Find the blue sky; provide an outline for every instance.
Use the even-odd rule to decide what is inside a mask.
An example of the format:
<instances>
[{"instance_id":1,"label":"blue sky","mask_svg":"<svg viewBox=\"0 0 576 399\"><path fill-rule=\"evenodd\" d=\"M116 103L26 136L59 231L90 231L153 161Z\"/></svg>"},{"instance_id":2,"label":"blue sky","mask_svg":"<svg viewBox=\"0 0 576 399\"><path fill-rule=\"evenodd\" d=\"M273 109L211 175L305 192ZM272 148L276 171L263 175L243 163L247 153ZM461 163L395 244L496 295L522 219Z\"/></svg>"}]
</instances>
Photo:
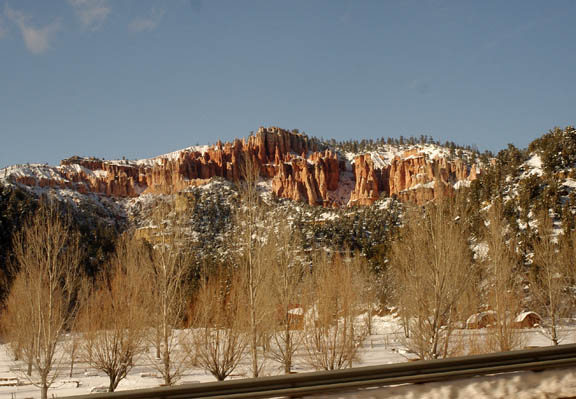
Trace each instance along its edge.
<instances>
[{"instance_id":1,"label":"blue sky","mask_svg":"<svg viewBox=\"0 0 576 399\"><path fill-rule=\"evenodd\" d=\"M184 0L0 0L0 167L14 163L37 162L55 164L61 159L73 155L134 159L153 156L192 145L242 137L261 126L275 125L289 129L297 128L317 137L343 139L430 135L440 140L450 140L496 151L511 143L523 147L552 127L576 123L576 1L447 1L439 0L403 1L271 0L254 1Z\"/></svg>"}]
</instances>

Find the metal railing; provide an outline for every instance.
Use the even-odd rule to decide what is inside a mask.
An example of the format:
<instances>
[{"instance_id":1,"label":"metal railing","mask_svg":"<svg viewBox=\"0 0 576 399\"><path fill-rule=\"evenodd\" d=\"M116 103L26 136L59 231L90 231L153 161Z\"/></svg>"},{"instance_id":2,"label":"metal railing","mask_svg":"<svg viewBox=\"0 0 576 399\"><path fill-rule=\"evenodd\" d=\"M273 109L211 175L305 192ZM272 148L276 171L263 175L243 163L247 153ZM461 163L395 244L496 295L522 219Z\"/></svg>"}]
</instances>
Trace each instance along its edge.
<instances>
[{"instance_id":1,"label":"metal railing","mask_svg":"<svg viewBox=\"0 0 576 399\"><path fill-rule=\"evenodd\" d=\"M553 368L564 368L576 366L576 344L551 347L453 358L354 368L349 369L236 380L125 391L68 397L68 399L177 399L192 398L237 399L281 397L299 397L322 393L341 391L351 391L363 388L376 387L405 383L420 383L481 375L530 370L537 371Z\"/></svg>"}]
</instances>

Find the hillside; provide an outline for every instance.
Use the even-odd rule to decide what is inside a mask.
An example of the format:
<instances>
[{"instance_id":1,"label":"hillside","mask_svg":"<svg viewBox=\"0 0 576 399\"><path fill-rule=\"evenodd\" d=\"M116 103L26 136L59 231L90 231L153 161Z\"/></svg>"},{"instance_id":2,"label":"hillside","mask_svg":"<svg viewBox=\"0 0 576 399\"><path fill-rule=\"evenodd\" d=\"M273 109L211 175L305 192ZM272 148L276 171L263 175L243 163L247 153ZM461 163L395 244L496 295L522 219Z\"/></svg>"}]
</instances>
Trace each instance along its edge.
<instances>
[{"instance_id":1,"label":"hillside","mask_svg":"<svg viewBox=\"0 0 576 399\"><path fill-rule=\"evenodd\" d=\"M530 144L527 149L519 149L512 145L501 151L497 155L483 171L482 176L471 184L470 189L466 193L467 200L474 205L476 210L483 209L495 202L501 203L508 222L523 242L538 233L538 220L545 214L552 218L557 234L561 232L568 233L576 227L574 215L576 214L576 130L570 126L563 129L555 128Z\"/></svg>"},{"instance_id":2,"label":"hillside","mask_svg":"<svg viewBox=\"0 0 576 399\"><path fill-rule=\"evenodd\" d=\"M522 150L511 145L494 156L456 147L452 142L443 146L425 137L419 139L340 142L311 138L296 131L273 128L259 128L255 135L229 143L191 147L149 159L108 161L92 158L71 157L54 166L32 164L11 166L0 171L0 221L3 227L0 245L3 269L10 250L10 236L35 206L37 198L44 196L56 198L74 214L88 247L88 270L97 270L113 247L113 239L120 232L131 226L138 228L143 235L150 234L150 216L159 201L173 198L184 213L191 230L188 239L200 260L209 255L217 259L226 254L225 244L234 233L231 229L231 216L238 202L237 182L240 178L243 159L250 158L259 166L261 178L258 188L268 206L292 224L304 248L321 247L362 252L380 270L385 259L390 240L401 218L405 204L421 204L445 195L467 204L471 234L481 240L484 211L495 201L503 204L504 215L519 238L525 259L529 261L531 250L530 240L537 232L537 216L546 210L552 215L557 231L574 229L576 208L575 135L573 127L552 130Z\"/></svg>"},{"instance_id":3,"label":"hillside","mask_svg":"<svg viewBox=\"0 0 576 399\"><path fill-rule=\"evenodd\" d=\"M190 147L150 159L134 160L103 160L76 156L63 160L59 166L35 164L16 165L0 170L0 215L3 228L0 240L0 267L3 271L11 253L11 235L34 209L38 198L54 198L72 213L83 235L86 248L86 268L91 273L99 269L113 247L114 236L132 226L139 229L141 235L150 235L150 216L158 202L174 198L183 210L191 231L187 239L196 252L198 265L207 256L218 262L226 252L225 244L234 233L231 229L231 215L237 203L237 182L241 178L244 159L251 159L259 167L261 178L259 189L268 206L289 220L298 233L303 246L309 249L318 246L340 250L359 251L370 258L383 258L389 241L401 214L402 202L424 203L441 195L452 194L458 189L469 186L481 173L478 156L474 151L439 145L428 139L400 141L350 142L322 141L294 131L272 127L259 129L254 135L228 143Z\"/></svg>"},{"instance_id":4,"label":"hillside","mask_svg":"<svg viewBox=\"0 0 576 399\"><path fill-rule=\"evenodd\" d=\"M441 145L424 136L420 138L338 142L311 138L298 132L273 127L262 128L246 139L237 139L233 142L191 147L149 159L110 161L76 156L63 160L59 166L34 164L16 165L0 170L3 233L2 248L9 248L9 237L34 206L36 199L42 196L57 198L73 211L94 247L90 258L96 269L102 257L101 236L108 242L118 232L131 225L144 230L156 201L174 196L188 209L195 243L200 251L224 241L232 208L237 200L236 183L240 177L243 159L250 158L259 166L261 178L259 188L269 204L295 221L306 245L320 245L358 250L370 257L380 250L391 231L401 215L402 203L423 204L440 196L456 196L468 202L476 232L482 217L479 211L494 201L503 201L506 216L517 233L526 236L533 234L531 221L544 209L552 209L557 228L573 229L576 206L574 160L576 152L574 128L554 129L521 151L512 145L498 153L496 157L457 147L452 143Z\"/></svg>"}]
</instances>

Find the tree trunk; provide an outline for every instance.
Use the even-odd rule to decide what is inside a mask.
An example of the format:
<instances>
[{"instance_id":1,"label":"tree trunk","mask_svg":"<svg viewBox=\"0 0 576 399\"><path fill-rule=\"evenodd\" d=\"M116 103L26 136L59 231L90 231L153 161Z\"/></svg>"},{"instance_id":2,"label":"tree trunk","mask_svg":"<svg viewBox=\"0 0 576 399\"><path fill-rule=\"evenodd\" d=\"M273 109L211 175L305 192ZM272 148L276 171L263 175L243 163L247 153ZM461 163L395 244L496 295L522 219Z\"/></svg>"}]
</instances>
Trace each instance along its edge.
<instances>
[{"instance_id":1,"label":"tree trunk","mask_svg":"<svg viewBox=\"0 0 576 399\"><path fill-rule=\"evenodd\" d=\"M109 389L108 387L109 392L114 392L118 384L118 383L116 380L116 376L109 376Z\"/></svg>"},{"instance_id":2,"label":"tree trunk","mask_svg":"<svg viewBox=\"0 0 576 399\"><path fill-rule=\"evenodd\" d=\"M285 365L285 374L290 374L291 370L292 362L292 337L290 333L290 321L289 318L287 324L286 322L285 338L286 336L285 358L284 367Z\"/></svg>"},{"instance_id":3,"label":"tree trunk","mask_svg":"<svg viewBox=\"0 0 576 399\"><path fill-rule=\"evenodd\" d=\"M252 358L253 376L254 378L258 377L258 363L257 342L257 338L256 333L257 332L253 331L251 339Z\"/></svg>"},{"instance_id":4,"label":"tree trunk","mask_svg":"<svg viewBox=\"0 0 576 399\"><path fill-rule=\"evenodd\" d=\"M167 387L172 385L171 367L171 362L169 346L169 334L165 329L163 332L164 347L163 356L164 379L164 383Z\"/></svg>"},{"instance_id":5,"label":"tree trunk","mask_svg":"<svg viewBox=\"0 0 576 399\"><path fill-rule=\"evenodd\" d=\"M370 307L367 312L367 326L368 332L367 330L368 335L372 335L372 308Z\"/></svg>"},{"instance_id":6,"label":"tree trunk","mask_svg":"<svg viewBox=\"0 0 576 399\"><path fill-rule=\"evenodd\" d=\"M552 326L552 339L553 343L555 346L559 345L559 341L557 333L557 324L555 314L556 313L552 312L552 318L551 316Z\"/></svg>"},{"instance_id":7,"label":"tree trunk","mask_svg":"<svg viewBox=\"0 0 576 399\"><path fill-rule=\"evenodd\" d=\"M173 385L172 384L172 380L170 372L170 356L167 350L164 354L164 385L169 386Z\"/></svg>"},{"instance_id":8,"label":"tree trunk","mask_svg":"<svg viewBox=\"0 0 576 399\"><path fill-rule=\"evenodd\" d=\"M73 377L74 361L74 356L72 356L71 361L70 371L69 376L71 378Z\"/></svg>"},{"instance_id":9,"label":"tree trunk","mask_svg":"<svg viewBox=\"0 0 576 399\"><path fill-rule=\"evenodd\" d=\"M41 388L41 399L47 399L48 395L48 386L45 381L44 383L43 381Z\"/></svg>"},{"instance_id":10,"label":"tree trunk","mask_svg":"<svg viewBox=\"0 0 576 399\"><path fill-rule=\"evenodd\" d=\"M410 335L409 318L405 315L406 311L407 310L402 310L402 316L403 324L402 322L405 338L410 338Z\"/></svg>"}]
</instances>

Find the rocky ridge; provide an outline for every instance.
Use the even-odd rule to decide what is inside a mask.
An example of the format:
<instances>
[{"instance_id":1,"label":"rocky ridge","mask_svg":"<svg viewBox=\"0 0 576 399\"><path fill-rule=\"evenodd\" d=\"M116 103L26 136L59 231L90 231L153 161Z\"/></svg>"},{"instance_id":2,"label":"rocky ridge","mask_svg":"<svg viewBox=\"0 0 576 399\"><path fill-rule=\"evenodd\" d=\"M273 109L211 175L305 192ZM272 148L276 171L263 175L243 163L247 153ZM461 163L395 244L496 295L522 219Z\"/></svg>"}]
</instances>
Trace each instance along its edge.
<instances>
[{"instance_id":1,"label":"rocky ridge","mask_svg":"<svg viewBox=\"0 0 576 399\"><path fill-rule=\"evenodd\" d=\"M382 153L343 154L307 136L275 127L261 128L247 139L237 139L230 143L218 142L215 146L193 147L150 159L134 161L108 161L91 158L72 157L61 161L61 166L31 165L13 166L0 171L0 179L28 188L49 188L74 191L83 194L91 193L114 198L131 198L146 194L174 194L192 187L206 184L214 177L222 177L232 182L241 178L243 159L251 159L259 168L261 177L269 181L271 189L276 196L328 207L351 205L370 205L382 196L396 196L401 200L421 204L443 195L448 195L455 189L476 179L480 169L475 165L470 165L463 159L449 160L442 151L430 152L417 147L408 150Z\"/></svg>"}]
</instances>

